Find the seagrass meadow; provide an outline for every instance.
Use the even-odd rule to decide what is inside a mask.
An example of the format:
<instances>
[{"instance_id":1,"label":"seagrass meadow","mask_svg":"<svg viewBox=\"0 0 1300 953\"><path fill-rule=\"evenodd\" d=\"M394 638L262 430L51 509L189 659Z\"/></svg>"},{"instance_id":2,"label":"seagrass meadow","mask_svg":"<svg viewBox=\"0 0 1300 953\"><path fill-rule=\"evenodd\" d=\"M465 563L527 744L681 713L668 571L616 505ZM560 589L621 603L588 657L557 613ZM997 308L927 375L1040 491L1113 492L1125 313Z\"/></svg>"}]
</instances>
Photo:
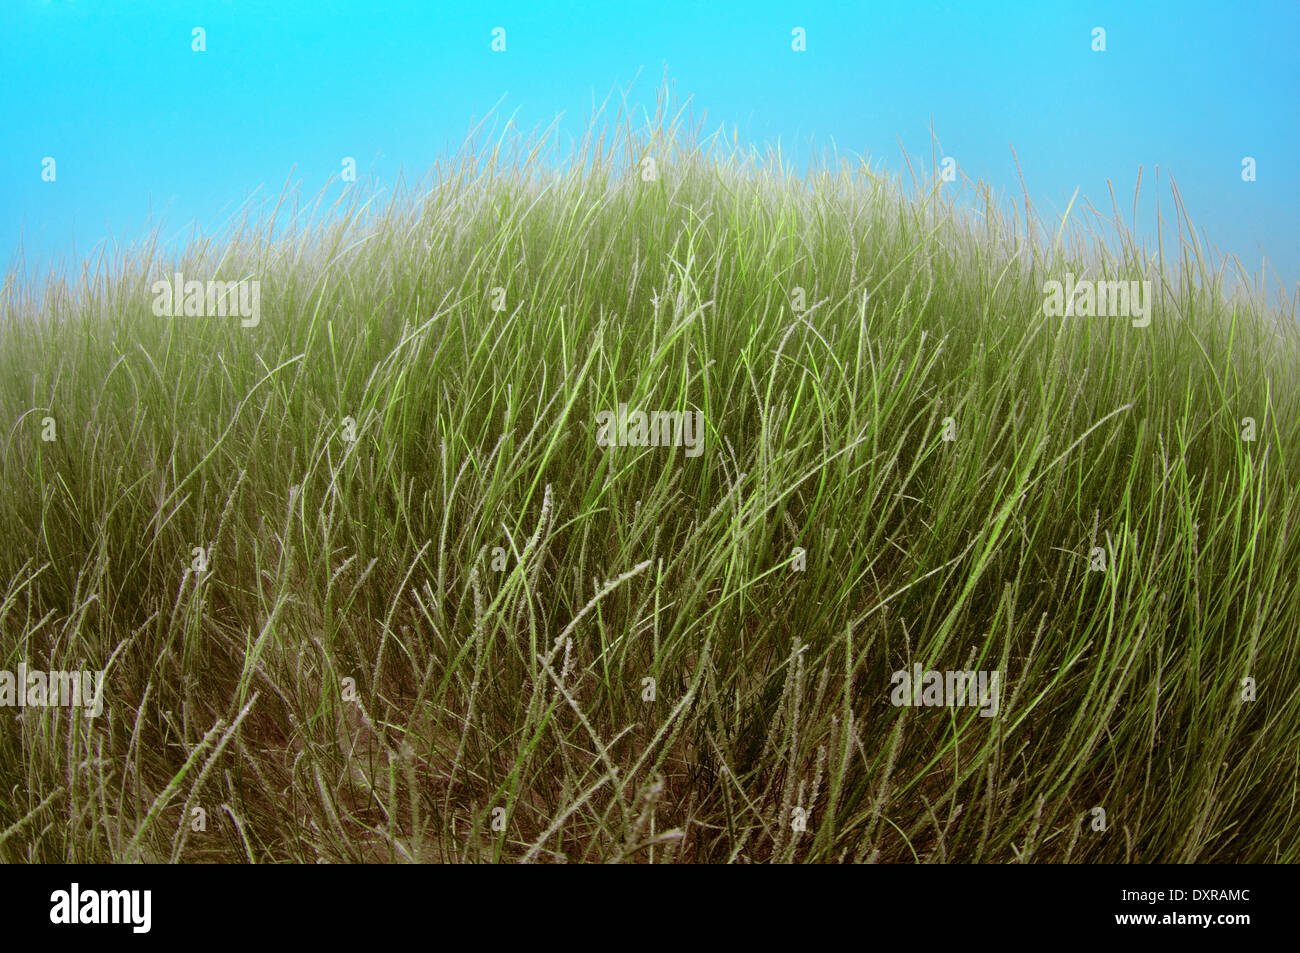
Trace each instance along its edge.
<instances>
[{"instance_id":1,"label":"seagrass meadow","mask_svg":"<svg viewBox=\"0 0 1300 953\"><path fill-rule=\"evenodd\" d=\"M1053 222L983 186L831 155L804 169L737 144L665 98L656 116L601 110L584 136L476 132L419 184L383 190L355 184L304 203L294 190L175 252L156 237L32 279L14 266L0 294L0 668L103 673L102 712L0 690L0 859L11 862L1200 862L1300 861L1300 391L1296 309L1199 241L1174 190L1150 248L1115 197L1107 214L1081 202ZM1150 320L1045 313L1044 284L1068 277L1150 282ZM154 313L155 283L173 276L260 284L260 318ZM996 705L898 704L894 676L919 670L998 673ZM598 440L599 414L654 414L653 437Z\"/></svg>"}]
</instances>

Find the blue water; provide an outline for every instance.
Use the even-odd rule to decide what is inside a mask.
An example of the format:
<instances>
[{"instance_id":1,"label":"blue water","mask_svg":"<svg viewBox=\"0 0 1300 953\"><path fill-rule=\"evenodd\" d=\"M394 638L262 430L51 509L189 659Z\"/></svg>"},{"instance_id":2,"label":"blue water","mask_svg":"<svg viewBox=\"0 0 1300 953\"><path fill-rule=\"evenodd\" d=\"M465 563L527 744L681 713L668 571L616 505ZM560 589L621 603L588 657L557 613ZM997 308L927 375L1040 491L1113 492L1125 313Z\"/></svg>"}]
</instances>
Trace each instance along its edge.
<instances>
[{"instance_id":1,"label":"blue water","mask_svg":"<svg viewBox=\"0 0 1300 953\"><path fill-rule=\"evenodd\" d=\"M1138 228L1150 233L1158 197L1167 223L1175 219L1166 177L1173 173L1188 211L1209 242L1256 271L1266 255L1289 295L1300 280L1300 192L1295 177L1300 148L1300 3L1284 2L949 3L663 2L592 4L561 2L448 4L431 2L145 2L141 0L7 0L0 8L0 183L0 247L8 261L21 242L29 268L89 253L102 241L130 242L161 221L165 241L179 241L192 225L215 230L249 195L275 197L290 176L310 196L339 172L343 156L355 157L359 177L390 185L399 174L416 179L494 105L526 129L566 112L562 128L577 133L593 104L641 72L632 97L649 104L666 67L679 95L692 95L695 110L753 144L777 143L795 163L808 158L810 141L904 171L902 148L929 167L932 129L963 175L988 180L1009 197L1021 196L1013 145L1031 197L1047 219L1063 211L1075 190L1109 212L1108 178L1128 219L1139 167L1145 168ZM505 28L506 52L492 52L492 29ZM1094 26L1106 29L1106 52L1092 51ZM206 52L191 51L194 27L206 30ZM791 50L794 27L806 30L806 52ZM1241 181L1245 156L1255 159L1257 181ZM55 182L41 181L46 156L55 158Z\"/></svg>"}]
</instances>

